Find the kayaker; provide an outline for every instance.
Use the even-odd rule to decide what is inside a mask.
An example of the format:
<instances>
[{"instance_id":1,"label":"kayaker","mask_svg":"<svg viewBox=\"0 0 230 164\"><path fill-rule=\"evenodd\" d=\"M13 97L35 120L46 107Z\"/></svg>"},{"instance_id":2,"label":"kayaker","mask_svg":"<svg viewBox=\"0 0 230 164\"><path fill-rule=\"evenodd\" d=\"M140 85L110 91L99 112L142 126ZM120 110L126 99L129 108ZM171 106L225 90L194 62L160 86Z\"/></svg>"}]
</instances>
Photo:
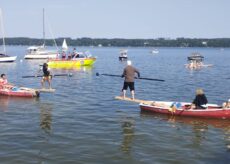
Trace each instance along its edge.
<instances>
[{"instance_id":1,"label":"kayaker","mask_svg":"<svg viewBox=\"0 0 230 164\"><path fill-rule=\"evenodd\" d=\"M208 101L205 95L203 90L199 88L199 89L196 90L196 96L192 103L192 109L206 109L207 107L207 105L205 105L209 102Z\"/></svg>"},{"instance_id":2,"label":"kayaker","mask_svg":"<svg viewBox=\"0 0 230 164\"><path fill-rule=\"evenodd\" d=\"M127 65L124 69L123 72L122 77L126 77L125 78L122 91L123 93L123 98L125 98L126 94L126 92L129 86L130 92L131 90L132 99L136 98L135 97L134 94L135 96L135 89L134 85L135 73L137 73L139 79L140 77L140 73L136 68L131 65L133 63L129 60L127 61Z\"/></svg>"},{"instance_id":3,"label":"kayaker","mask_svg":"<svg viewBox=\"0 0 230 164\"><path fill-rule=\"evenodd\" d=\"M1 74L0 83L2 85L6 85L8 82L5 74Z\"/></svg>"},{"instance_id":4,"label":"kayaker","mask_svg":"<svg viewBox=\"0 0 230 164\"><path fill-rule=\"evenodd\" d=\"M48 64L46 63L44 63L42 67L43 75L41 82L42 88L44 88L44 82L47 81L49 85L50 90L51 88L51 81L52 77L49 70L48 69Z\"/></svg>"},{"instance_id":5,"label":"kayaker","mask_svg":"<svg viewBox=\"0 0 230 164\"><path fill-rule=\"evenodd\" d=\"M0 82L0 86L1 88L5 88L9 89L13 88L13 85L9 83L8 82L6 75L7 74L1 74Z\"/></svg>"}]
</instances>

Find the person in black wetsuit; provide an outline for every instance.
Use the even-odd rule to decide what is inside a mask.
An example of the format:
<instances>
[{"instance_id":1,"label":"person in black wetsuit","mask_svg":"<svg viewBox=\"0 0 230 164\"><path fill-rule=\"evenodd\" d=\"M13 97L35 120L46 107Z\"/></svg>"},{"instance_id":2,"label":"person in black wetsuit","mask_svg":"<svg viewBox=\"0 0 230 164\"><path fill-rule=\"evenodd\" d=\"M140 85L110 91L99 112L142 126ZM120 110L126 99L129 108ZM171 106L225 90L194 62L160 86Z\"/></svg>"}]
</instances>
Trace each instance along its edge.
<instances>
[{"instance_id":1,"label":"person in black wetsuit","mask_svg":"<svg viewBox=\"0 0 230 164\"><path fill-rule=\"evenodd\" d=\"M207 105L208 101L202 89L197 89L196 92L196 96L192 103L193 109L205 109L207 108L206 103Z\"/></svg>"},{"instance_id":2,"label":"person in black wetsuit","mask_svg":"<svg viewBox=\"0 0 230 164\"><path fill-rule=\"evenodd\" d=\"M44 88L44 82L47 81L49 85L50 90L51 88L51 81L52 77L49 70L48 69L48 64L46 63L44 63L42 67L43 75L41 82L42 88Z\"/></svg>"}]
</instances>

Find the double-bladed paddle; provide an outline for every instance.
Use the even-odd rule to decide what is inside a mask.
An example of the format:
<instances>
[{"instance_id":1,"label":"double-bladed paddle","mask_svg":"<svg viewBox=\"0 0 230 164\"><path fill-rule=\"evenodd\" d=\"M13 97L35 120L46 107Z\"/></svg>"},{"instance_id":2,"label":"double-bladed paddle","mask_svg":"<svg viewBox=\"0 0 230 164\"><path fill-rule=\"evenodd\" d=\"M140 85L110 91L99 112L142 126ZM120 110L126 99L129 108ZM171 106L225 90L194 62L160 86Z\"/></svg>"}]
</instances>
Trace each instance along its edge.
<instances>
[{"instance_id":1,"label":"double-bladed paddle","mask_svg":"<svg viewBox=\"0 0 230 164\"><path fill-rule=\"evenodd\" d=\"M166 80L159 79L147 78L139 77L141 78L135 77L135 79L149 80L154 81L162 81L162 82ZM108 76L119 77L123 77L120 75L106 74L102 74L96 73L96 76L105 75L103 76Z\"/></svg>"}]
</instances>

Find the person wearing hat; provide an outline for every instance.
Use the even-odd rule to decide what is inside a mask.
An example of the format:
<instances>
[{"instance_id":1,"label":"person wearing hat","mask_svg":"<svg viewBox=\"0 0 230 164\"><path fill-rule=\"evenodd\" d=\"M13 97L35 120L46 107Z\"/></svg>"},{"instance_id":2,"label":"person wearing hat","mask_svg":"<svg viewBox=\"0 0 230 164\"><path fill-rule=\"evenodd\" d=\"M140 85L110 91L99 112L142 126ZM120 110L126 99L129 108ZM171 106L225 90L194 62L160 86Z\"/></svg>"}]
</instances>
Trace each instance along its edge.
<instances>
[{"instance_id":1,"label":"person wearing hat","mask_svg":"<svg viewBox=\"0 0 230 164\"><path fill-rule=\"evenodd\" d=\"M192 103L192 108L199 109L206 109L207 107L207 105L205 105L209 102L208 101L205 95L203 90L199 88L199 89L196 90L196 96Z\"/></svg>"},{"instance_id":2,"label":"person wearing hat","mask_svg":"<svg viewBox=\"0 0 230 164\"><path fill-rule=\"evenodd\" d=\"M134 99L135 95L134 97L135 93L135 89L134 85L135 73L139 76L137 77L140 78L140 73L136 68L132 66L132 62L129 60L127 61L127 65L124 69L123 72L122 77L125 77L123 86L122 90L123 94L123 98L127 97L126 96L126 92L129 86L130 92L131 90L132 99Z\"/></svg>"},{"instance_id":3,"label":"person wearing hat","mask_svg":"<svg viewBox=\"0 0 230 164\"><path fill-rule=\"evenodd\" d=\"M44 82L47 81L49 85L49 88L51 88L51 81L52 77L49 70L48 69L48 64L46 63L44 63L42 67L43 75L41 82L42 88L44 88Z\"/></svg>"}]
</instances>

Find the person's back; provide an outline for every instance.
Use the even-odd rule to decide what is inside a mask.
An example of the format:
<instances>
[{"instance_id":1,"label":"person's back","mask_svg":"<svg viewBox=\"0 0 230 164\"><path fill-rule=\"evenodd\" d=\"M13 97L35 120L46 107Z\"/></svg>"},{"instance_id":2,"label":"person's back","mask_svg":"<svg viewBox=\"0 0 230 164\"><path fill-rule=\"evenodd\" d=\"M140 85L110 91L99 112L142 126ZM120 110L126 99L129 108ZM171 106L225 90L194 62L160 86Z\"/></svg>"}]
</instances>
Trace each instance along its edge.
<instances>
[{"instance_id":1,"label":"person's back","mask_svg":"<svg viewBox=\"0 0 230 164\"><path fill-rule=\"evenodd\" d=\"M137 73L139 78L140 74L138 70L134 67L130 65L128 65L124 70L123 75L125 78L125 82L134 82L135 74L136 73Z\"/></svg>"},{"instance_id":2,"label":"person's back","mask_svg":"<svg viewBox=\"0 0 230 164\"><path fill-rule=\"evenodd\" d=\"M140 77L140 73L139 72L135 67L131 66L131 61L127 61L127 65L124 69L122 76L123 77L125 77L124 83L122 91L123 93L123 97L125 98L126 91L129 86L132 95L132 99L134 99L134 96L135 92L134 94L135 89L134 85L135 73L139 74L138 75L138 77Z\"/></svg>"},{"instance_id":3,"label":"person's back","mask_svg":"<svg viewBox=\"0 0 230 164\"><path fill-rule=\"evenodd\" d=\"M42 70L43 69L44 76L49 76L50 74L49 70L48 72L48 67L47 63L44 63L43 66Z\"/></svg>"},{"instance_id":4,"label":"person's back","mask_svg":"<svg viewBox=\"0 0 230 164\"><path fill-rule=\"evenodd\" d=\"M207 105L208 101L205 95L206 94L204 94L202 89L197 89L196 94L196 96L194 100L193 99L193 104L194 104L196 109L201 109L199 108L204 109L206 108L206 103Z\"/></svg>"}]
</instances>

